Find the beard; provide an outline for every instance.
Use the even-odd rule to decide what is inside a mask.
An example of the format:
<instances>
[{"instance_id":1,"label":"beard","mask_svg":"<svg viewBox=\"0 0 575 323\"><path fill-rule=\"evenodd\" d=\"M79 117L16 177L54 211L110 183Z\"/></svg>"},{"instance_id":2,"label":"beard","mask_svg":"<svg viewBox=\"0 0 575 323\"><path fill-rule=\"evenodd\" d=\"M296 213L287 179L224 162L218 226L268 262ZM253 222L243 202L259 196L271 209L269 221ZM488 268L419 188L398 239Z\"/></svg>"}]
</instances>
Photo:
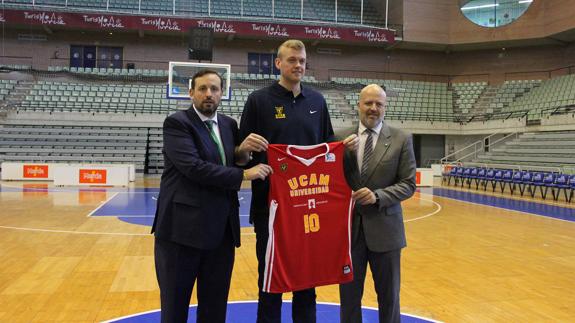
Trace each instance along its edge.
<instances>
[{"instance_id":1,"label":"beard","mask_svg":"<svg viewBox=\"0 0 575 323\"><path fill-rule=\"evenodd\" d=\"M366 127L371 128L373 128L380 124L383 120L383 115L378 115L373 114L369 115L365 115L362 119L364 119L362 121Z\"/></svg>"},{"instance_id":2,"label":"beard","mask_svg":"<svg viewBox=\"0 0 575 323\"><path fill-rule=\"evenodd\" d=\"M209 102L204 101L197 105L195 105L196 109L203 114L207 116L212 116L216 111L218 107L218 105L215 101L211 100L213 101L207 101Z\"/></svg>"}]
</instances>

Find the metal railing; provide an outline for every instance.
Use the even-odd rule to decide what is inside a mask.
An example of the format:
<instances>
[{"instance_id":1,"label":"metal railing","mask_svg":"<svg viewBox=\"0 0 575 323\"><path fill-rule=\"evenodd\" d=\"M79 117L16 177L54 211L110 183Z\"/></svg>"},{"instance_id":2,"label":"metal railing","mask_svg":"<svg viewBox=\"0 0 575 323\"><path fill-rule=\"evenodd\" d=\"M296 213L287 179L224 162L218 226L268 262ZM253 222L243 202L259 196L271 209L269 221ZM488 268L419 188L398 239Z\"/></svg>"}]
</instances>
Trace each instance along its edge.
<instances>
[{"instance_id":1,"label":"metal railing","mask_svg":"<svg viewBox=\"0 0 575 323\"><path fill-rule=\"evenodd\" d=\"M454 152L447 155L441 159L441 164L458 164L464 161L469 158L477 158L479 152L485 151L485 148L489 149L496 145L498 145L505 142L511 138L514 139L518 138L519 132L516 132L505 135L497 140L491 143L491 138L502 133L498 132L490 135L472 143ZM452 158L461 154L465 154L463 156L456 158ZM484 145L486 141L489 142L488 145Z\"/></svg>"},{"instance_id":2,"label":"metal railing","mask_svg":"<svg viewBox=\"0 0 575 323\"><path fill-rule=\"evenodd\" d=\"M204 1L206 6L198 6L191 3L186 6L178 5L175 1L171 1L171 5L164 7L160 10L146 8L145 1L139 0L131 6L122 7L115 5L109 0L100 7L76 5L67 1L62 5L54 4L37 4L36 0L16 1L2 0L2 5L18 7L29 6L36 8L43 8L52 10L57 9L92 12L103 12L125 14L140 14L163 15L182 17L244 18L260 20L269 20L302 23L326 23L342 25L371 27L395 31L393 27L402 29L402 26L389 24L389 11L388 0L386 0L378 15L367 16L365 12L378 12L378 10L369 5L363 0L355 10L345 11L341 10L341 3L338 7L338 0L333 0L333 5L328 7L320 7L321 0L317 5L311 5L309 1L300 0L299 7L296 15L290 16L287 11L281 11L278 6L279 0L251 1L252 8L270 8L269 12L255 11L250 14L247 0L239 0L239 9L233 13L215 5L215 1L210 0ZM381 20L373 17L381 17ZM150 4L155 1L149 0ZM398 37L403 37L401 33Z\"/></svg>"}]
</instances>

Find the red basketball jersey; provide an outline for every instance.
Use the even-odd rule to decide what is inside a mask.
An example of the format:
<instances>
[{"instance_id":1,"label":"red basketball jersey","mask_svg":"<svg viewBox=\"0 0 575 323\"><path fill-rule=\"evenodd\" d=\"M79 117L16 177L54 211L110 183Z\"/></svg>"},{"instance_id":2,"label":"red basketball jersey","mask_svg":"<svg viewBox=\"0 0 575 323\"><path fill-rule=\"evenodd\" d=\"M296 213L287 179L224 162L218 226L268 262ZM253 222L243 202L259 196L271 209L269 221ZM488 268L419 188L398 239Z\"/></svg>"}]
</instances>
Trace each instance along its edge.
<instances>
[{"instance_id":1,"label":"red basketball jersey","mask_svg":"<svg viewBox=\"0 0 575 323\"><path fill-rule=\"evenodd\" d=\"M351 219L353 204L351 197L352 192L345 179L343 165L344 146L341 141L310 146L299 146L274 144L268 146L268 163L273 169L273 173L270 177L270 199L269 236L267 244L263 288L264 292L279 293L300 290L323 285L349 282L353 280L350 243L351 237Z\"/></svg>"}]
</instances>

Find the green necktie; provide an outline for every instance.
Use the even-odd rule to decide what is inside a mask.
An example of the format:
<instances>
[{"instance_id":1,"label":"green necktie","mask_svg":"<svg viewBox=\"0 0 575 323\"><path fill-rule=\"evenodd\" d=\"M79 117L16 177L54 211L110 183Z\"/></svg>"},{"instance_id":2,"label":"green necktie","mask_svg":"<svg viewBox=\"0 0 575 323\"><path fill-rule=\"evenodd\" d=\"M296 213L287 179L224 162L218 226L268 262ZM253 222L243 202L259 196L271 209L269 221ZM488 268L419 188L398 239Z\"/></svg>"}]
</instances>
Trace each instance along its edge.
<instances>
[{"instance_id":1,"label":"green necktie","mask_svg":"<svg viewBox=\"0 0 575 323\"><path fill-rule=\"evenodd\" d=\"M218 138L214 130L213 126L215 122L216 121L211 120L208 120L204 121L208 128L210 132L210 135L212 139L216 144L221 158L222 163L225 167L226 163L226 160L225 155L222 144Z\"/></svg>"}]
</instances>

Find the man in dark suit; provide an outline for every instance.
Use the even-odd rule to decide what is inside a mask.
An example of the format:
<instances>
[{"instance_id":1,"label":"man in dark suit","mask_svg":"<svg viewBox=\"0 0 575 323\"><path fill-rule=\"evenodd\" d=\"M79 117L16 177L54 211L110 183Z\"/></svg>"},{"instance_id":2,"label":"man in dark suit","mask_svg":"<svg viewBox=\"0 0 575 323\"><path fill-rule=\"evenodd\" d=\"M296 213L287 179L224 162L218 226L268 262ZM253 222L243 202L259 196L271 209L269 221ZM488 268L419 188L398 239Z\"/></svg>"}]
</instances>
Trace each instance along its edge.
<instances>
[{"instance_id":1,"label":"man in dark suit","mask_svg":"<svg viewBox=\"0 0 575 323\"><path fill-rule=\"evenodd\" d=\"M162 322L186 322L191 294L196 278L198 282L198 299L197 322L225 322L227 301L234 259L235 248L240 246L239 206L237 194L243 180L263 179L272 171L269 166L261 164L245 170L233 166L248 163L249 152L268 143L259 135L250 135L238 146L238 129L236 121L222 114L216 113L222 94L222 78L213 70L203 70L193 75L190 94L193 104L188 110L177 112L166 118L163 128L164 154L165 169L162 175L156 214L152 231L155 235L155 265L161 296Z\"/></svg>"},{"instance_id":2,"label":"man in dark suit","mask_svg":"<svg viewBox=\"0 0 575 323\"><path fill-rule=\"evenodd\" d=\"M341 322L362 323L361 306L366 270L368 262L372 272L378 300L379 322L400 322L400 306L399 302L400 282L400 261L401 249L406 246L406 241L401 207L400 202L412 196L416 188L415 180L416 166L411 136L398 129L388 126L384 121L386 101L386 93L380 86L373 84L367 86L361 91L358 105L360 124L341 133L338 137L343 138L356 133L360 139L359 149L355 152L347 150L344 159L347 180L354 192L352 198L356 201L352 225L352 261L354 273L354 282L340 285L341 315Z\"/></svg>"}]
</instances>

